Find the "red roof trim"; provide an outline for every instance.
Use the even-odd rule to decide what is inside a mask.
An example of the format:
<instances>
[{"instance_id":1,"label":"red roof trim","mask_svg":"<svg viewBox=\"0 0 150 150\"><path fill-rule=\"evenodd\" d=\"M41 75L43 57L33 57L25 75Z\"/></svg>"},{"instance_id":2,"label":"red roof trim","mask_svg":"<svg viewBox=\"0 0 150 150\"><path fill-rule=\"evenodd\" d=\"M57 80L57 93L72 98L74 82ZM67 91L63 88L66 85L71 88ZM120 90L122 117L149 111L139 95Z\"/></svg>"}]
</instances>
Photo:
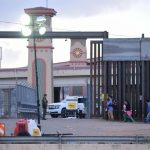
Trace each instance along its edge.
<instances>
[{"instance_id":1,"label":"red roof trim","mask_svg":"<svg viewBox=\"0 0 150 150\"><path fill-rule=\"evenodd\" d=\"M29 14L30 15L44 15L51 16L51 17L55 15L56 15L57 12L53 9L49 8L41 7L36 7L34 8L30 8L24 9L25 13Z\"/></svg>"}]
</instances>

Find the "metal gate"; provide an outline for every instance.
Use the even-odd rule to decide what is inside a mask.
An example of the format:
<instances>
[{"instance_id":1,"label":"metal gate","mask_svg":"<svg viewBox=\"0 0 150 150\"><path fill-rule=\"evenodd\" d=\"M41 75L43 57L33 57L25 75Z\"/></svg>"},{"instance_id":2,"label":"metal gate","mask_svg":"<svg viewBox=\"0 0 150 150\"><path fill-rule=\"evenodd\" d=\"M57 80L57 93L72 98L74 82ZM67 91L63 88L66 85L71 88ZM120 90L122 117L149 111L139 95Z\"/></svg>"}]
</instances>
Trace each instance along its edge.
<instances>
[{"instance_id":1,"label":"metal gate","mask_svg":"<svg viewBox=\"0 0 150 150\"><path fill-rule=\"evenodd\" d=\"M90 90L91 95L90 97L92 102L91 109L91 116L98 116L103 115L104 119L106 117L105 112L104 103L102 97L103 94L107 94L112 96L115 101L116 99L117 103L117 109L115 114L116 119L117 119L121 120L122 116L122 110L123 102L124 100L128 100L130 102L133 113L133 116L138 120L144 119L144 117L146 114L145 100L150 98L150 61L104 61L102 55L103 51L103 41L91 41L90 54L90 63L91 67L90 74ZM101 110L102 108L102 113L101 112L100 114Z\"/></svg>"},{"instance_id":2,"label":"metal gate","mask_svg":"<svg viewBox=\"0 0 150 150\"><path fill-rule=\"evenodd\" d=\"M102 62L101 58L102 52L102 45L103 45L102 41L91 41L90 46L90 92L91 108L91 116L93 116L97 117L101 115L102 109L102 102L101 98L102 90Z\"/></svg>"}]
</instances>

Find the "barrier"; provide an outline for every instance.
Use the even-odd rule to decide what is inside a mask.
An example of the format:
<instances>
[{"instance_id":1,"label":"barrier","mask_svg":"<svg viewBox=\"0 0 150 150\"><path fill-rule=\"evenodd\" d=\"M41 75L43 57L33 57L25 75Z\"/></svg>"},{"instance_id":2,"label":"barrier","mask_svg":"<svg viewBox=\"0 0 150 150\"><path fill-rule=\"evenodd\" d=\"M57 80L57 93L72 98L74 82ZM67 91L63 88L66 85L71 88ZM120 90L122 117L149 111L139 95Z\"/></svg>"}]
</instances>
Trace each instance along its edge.
<instances>
[{"instance_id":1,"label":"barrier","mask_svg":"<svg viewBox=\"0 0 150 150\"><path fill-rule=\"evenodd\" d=\"M25 119L21 119L16 121L16 126L14 130L14 136L41 136L41 132L39 128L37 126L37 122L36 124L35 120L29 119L30 120Z\"/></svg>"},{"instance_id":2,"label":"barrier","mask_svg":"<svg viewBox=\"0 0 150 150\"><path fill-rule=\"evenodd\" d=\"M28 132L28 127L27 120L23 119L19 119L21 120L17 120L15 129L14 130L14 136L24 136L21 134L24 134Z\"/></svg>"},{"instance_id":3,"label":"barrier","mask_svg":"<svg viewBox=\"0 0 150 150\"><path fill-rule=\"evenodd\" d=\"M41 136L41 132L39 128L37 126L37 122L36 124L35 120L30 119L26 122L28 122L28 131L31 136Z\"/></svg>"},{"instance_id":4,"label":"barrier","mask_svg":"<svg viewBox=\"0 0 150 150\"><path fill-rule=\"evenodd\" d=\"M21 137L15 137L9 136L11 137L6 136L0 138L0 143L7 144L18 144L22 143L27 144L150 144L150 136L146 137L147 136L72 136L61 134L52 135L54 134L51 135L44 136L39 136Z\"/></svg>"}]
</instances>

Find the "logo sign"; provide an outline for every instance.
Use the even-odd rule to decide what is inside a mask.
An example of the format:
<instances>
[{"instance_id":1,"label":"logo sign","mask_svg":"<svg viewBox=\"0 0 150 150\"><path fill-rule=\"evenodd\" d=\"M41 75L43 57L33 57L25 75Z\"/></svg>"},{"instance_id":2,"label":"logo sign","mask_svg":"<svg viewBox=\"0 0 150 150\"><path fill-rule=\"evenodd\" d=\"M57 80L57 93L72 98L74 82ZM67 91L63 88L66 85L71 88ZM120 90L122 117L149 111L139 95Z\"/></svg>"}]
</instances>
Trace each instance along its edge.
<instances>
[{"instance_id":1,"label":"logo sign","mask_svg":"<svg viewBox=\"0 0 150 150\"><path fill-rule=\"evenodd\" d=\"M34 130L33 128L33 136L40 136L41 135L40 132L39 128L35 128Z\"/></svg>"},{"instance_id":2,"label":"logo sign","mask_svg":"<svg viewBox=\"0 0 150 150\"><path fill-rule=\"evenodd\" d=\"M75 101L68 101L67 104L67 109L70 110L76 110L77 108L77 102Z\"/></svg>"}]
</instances>

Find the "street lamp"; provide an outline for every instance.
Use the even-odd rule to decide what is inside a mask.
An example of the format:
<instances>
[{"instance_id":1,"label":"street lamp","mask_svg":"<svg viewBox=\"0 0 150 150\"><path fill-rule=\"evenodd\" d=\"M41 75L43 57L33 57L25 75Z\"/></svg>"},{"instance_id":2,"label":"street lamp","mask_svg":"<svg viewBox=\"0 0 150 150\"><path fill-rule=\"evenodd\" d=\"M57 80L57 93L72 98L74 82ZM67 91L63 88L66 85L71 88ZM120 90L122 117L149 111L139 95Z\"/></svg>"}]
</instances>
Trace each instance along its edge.
<instances>
[{"instance_id":1,"label":"street lamp","mask_svg":"<svg viewBox=\"0 0 150 150\"><path fill-rule=\"evenodd\" d=\"M45 16L31 16L30 18L30 16L26 14L26 15L23 16L22 19L23 24L22 29L22 33L23 35L28 37L29 36L32 34L34 38L34 32L36 29L36 31L38 30L40 35L41 35L45 34L46 30L46 28L44 24L46 21L46 20Z\"/></svg>"},{"instance_id":2,"label":"street lamp","mask_svg":"<svg viewBox=\"0 0 150 150\"><path fill-rule=\"evenodd\" d=\"M35 33L36 30L39 30L39 34L41 35L45 34L46 30L45 26L44 28L44 23L46 20L47 19L43 16L34 16L36 17L32 16L30 19L30 16L26 15L25 16L23 19L24 25L22 29L22 33L23 35L29 37L32 33L33 37L33 43L34 51L35 67L35 72L36 88L37 104L37 110L38 122L38 126L41 131L40 118L40 107L39 92L38 79L38 75L37 60L36 48Z\"/></svg>"}]
</instances>

